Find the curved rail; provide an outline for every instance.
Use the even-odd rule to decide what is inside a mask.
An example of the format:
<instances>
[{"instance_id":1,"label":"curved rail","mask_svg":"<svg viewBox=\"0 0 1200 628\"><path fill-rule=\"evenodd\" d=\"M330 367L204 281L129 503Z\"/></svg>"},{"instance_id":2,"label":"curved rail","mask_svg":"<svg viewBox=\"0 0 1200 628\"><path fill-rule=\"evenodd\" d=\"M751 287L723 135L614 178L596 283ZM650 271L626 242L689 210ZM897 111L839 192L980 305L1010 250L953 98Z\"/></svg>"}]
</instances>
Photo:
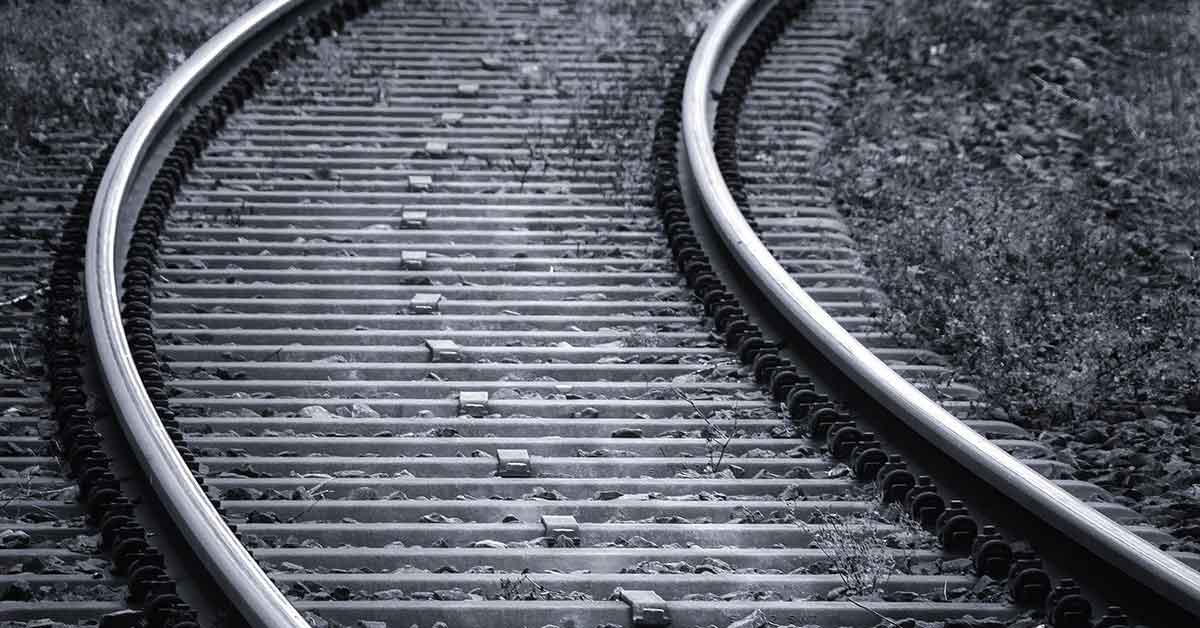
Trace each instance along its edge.
<instances>
[{"instance_id":1,"label":"curved rail","mask_svg":"<svg viewBox=\"0 0 1200 628\"><path fill-rule=\"evenodd\" d=\"M234 21L203 45L157 89L122 136L102 180L93 210L87 238L85 277L88 314L97 364L119 423L157 495L191 547L245 619L253 626L279 628L308 628L308 624L262 570L226 524L195 479L161 423L136 368L121 323L117 276L119 266L117 240L119 226L130 217L123 215L122 207L137 211L136 205L127 201L133 193L137 176L176 115L226 60L270 26L295 11L321 0L265 0Z\"/></svg>"},{"instance_id":2,"label":"curved rail","mask_svg":"<svg viewBox=\"0 0 1200 628\"><path fill-rule=\"evenodd\" d=\"M705 211L735 259L787 321L837 367L877 401L917 433L992 486L1089 550L1095 556L1130 576L1200 618L1200 575L1061 489L985 439L918 390L863 346L814 301L773 257L742 216L722 176L713 149L710 119L710 94L718 85L719 64L729 48L753 23L769 0L730 0L713 19L698 46L689 69L683 104L683 130L686 158L699 187Z\"/></svg>"}]
</instances>

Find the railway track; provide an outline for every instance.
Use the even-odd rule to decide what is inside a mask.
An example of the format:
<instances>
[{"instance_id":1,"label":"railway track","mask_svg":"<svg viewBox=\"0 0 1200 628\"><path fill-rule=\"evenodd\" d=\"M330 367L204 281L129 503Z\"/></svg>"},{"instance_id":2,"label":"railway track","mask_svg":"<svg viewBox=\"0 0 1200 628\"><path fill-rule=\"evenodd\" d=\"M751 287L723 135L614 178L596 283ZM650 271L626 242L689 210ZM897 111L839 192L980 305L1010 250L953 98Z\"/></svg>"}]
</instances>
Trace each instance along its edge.
<instances>
[{"instance_id":1,"label":"railway track","mask_svg":"<svg viewBox=\"0 0 1200 628\"><path fill-rule=\"evenodd\" d=\"M205 46L153 97L116 149L98 190L87 238L86 298L100 386L171 522L251 626L399 625L872 626L924 620L954 625L1031 625L1036 611L1060 628L1129 623L1099 605L1119 600L1135 617L1197 613L1197 574L1156 549L1173 539L1139 523L1011 424L957 420L917 390L938 394L945 409L966 416L969 386L932 386L939 373L928 354L893 344L874 329L852 241L816 186L773 171L813 154L847 34L842 26L866 8L844 3L731 3L693 48L669 28L633 28L618 52L581 38L579 21L602 18L589 3L498 3L477 14L427 4L279 1L263 3ZM195 572L177 561L148 576L126 552L124 572L153 625L193 625L197 615L171 596ZM0 618L78 617L65 608L20 609L0 604ZM1090 568L1124 570L1128 580L1107 588L1088 583ZM1088 569L1061 557L1053 533L1079 543ZM124 509L101 505L90 522L105 529ZM921 459L917 439L948 461ZM1025 508L1032 525L1004 514ZM887 424L905 424L915 440Z\"/></svg>"},{"instance_id":2,"label":"railway track","mask_svg":"<svg viewBox=\"0 0 1200 628\"><path fill-rule=\"evenodd\" d=\"M49 604L75 606L83 617L94 619L102 614L121 611L127 590L121 580L111 575L112 564L94 541L99 529L85 519L84 509L75 503L78 490L47 436L53 433L45 419L54 406L41 382L47 370L44 352L44 313L52 297L47 279L58 257L48 243L56 240L71 207L84 200L73 186L94 170L88 157L99 153L97 146L64 142L62 152L43 155L36 170L6 180L0 201L5 233L0 261L4 292L0 335L3 408L0 469L0 590L6 610Z\"/></svg>"}]
</instances>

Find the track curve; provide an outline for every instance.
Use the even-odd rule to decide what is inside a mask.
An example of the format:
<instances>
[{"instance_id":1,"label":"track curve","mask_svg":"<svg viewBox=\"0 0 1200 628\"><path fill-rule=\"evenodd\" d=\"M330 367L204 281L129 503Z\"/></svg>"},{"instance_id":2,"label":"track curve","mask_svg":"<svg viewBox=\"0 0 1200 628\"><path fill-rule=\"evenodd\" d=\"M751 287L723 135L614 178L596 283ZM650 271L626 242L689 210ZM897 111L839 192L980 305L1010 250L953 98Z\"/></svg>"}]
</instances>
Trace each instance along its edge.
<instances>
[{"instance_id":1,"label":"track curve","mask_svg":"<svg viewBox=\"0 0 1200 628\"><path fill-rule=\"evenodd\" d=\"M1023 614L998 585L979 588L980 575L1002 579L1014 561L990 562L980 544L1007 545L952 500L915 525L879 503L917 500L924 484L812 383L820 367L787 357L736 300L730 276L706 260L715 240L693 231L679 180L678 134L714 222L776 308L900 418L941 426L926 433L969 460L988 459L990 473L1053 501L1067 494L1041 477L1057 473L1053 463L1015 460L898 377L836 322L863 325L855 299L864 286L837 250L813 242L846 239L837 221L820 212L796 217L785 233L755 233L725 187L708 130L708 96L719 59L766 14L775 38L808 4L731 3L715 17L686 73L687 46L657 27L635 29L624 50L595 52L577 37L589 5L504 3L476 16L418 6L338 3L267 1L208 44L155 96L123 140L102 186L88 241L88 300L102 371L125 429L168 505L240 611L255 627L377 621L457 625L627 625L773 623L873 626L884 616L937 620L968 615L1012 619ZM1191 573L1137 539L1145 577L1188 599ZM1088 527L1068 528L1129 541L1129 532L1088 515ZM187 128L170 117L178 107L205 104ZM298 47L334 33L315 54L288 61ZM862 566L862 545L884 569Z\"/></svg>"}]
</instances>

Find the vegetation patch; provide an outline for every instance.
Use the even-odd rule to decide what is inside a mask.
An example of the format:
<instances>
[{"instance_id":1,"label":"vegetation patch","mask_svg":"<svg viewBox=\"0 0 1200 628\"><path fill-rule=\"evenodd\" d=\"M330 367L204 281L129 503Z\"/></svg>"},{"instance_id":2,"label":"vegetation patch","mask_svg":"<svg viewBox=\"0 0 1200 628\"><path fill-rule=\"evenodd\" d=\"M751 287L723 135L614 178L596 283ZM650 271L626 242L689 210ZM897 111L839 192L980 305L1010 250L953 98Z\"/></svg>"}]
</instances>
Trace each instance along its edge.
<instances>
[{"instance_id":1,"label":"vegetation patch","mask_svg":"<svg viewBox=\"0 0 1200 628\"><path fill-rule=\"evenodd\" d=\"M253 0L166 0L150 3L126 0L55 2L12 0L0 3L0 160L23 163L30 154L46 148L47 135L67 133L77 137L105 138L120 130L130 120L160 79L185 59L188 53L253 4Z\"/></svg>"},{"instance_id":2,"label":"vegetation patch","mask_svg":"<svg viewBox=\"0 0 1200 628\"><path fill-rule=\"evenodd\" d=\"M648 161L653 138L654 121L660 113L663 95L675 68L693 40L712 16L716 3L712 0L676 0L648 3L635 0L572 0L567 4L575 41L584 44L573 61L583 66L602 64L617 65L616 72L589 72L570 82L557 80L558 69L548 59L538 64L549 71L549 78L569 100L568 131L553 148L565 151L571 172L579 178L596 170L596 160L613 164L600 184L606 196L628 207L636 205L650 187Z\"/></svg>"},{"instance_id":3,"label":"vegetation patch","mask_svg":"<svg viewBox=\"0 0 1200 628\"><path fill-rule=\"evenodd\" d=\"M1042 438L1060 446L1062 457L1130 503L1192 513L1200 491L1200 286L1196 247L1200 239L1197 175L1200 132L1200 2L1125 2L1069 0L1036 3L942 0L895 0L879 11L860 37L832 141L818 162L886 294L885 325L947 355L958 371L981 388L992 414L1047 431Z\"/></svg>"}]
</instances>

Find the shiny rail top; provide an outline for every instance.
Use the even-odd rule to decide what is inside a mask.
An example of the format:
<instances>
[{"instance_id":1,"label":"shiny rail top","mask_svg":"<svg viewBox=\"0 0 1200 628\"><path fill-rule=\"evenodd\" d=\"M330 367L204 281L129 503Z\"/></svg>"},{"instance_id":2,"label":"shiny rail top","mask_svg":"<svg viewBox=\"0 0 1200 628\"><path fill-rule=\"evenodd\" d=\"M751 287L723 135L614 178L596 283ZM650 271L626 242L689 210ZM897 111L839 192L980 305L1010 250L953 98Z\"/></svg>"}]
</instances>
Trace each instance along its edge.
<instances>
[{"instance_id":1,"label":"shiny rail top","mask_svg":"<svg viewBox=\"0 0 1200 628\"><path fill-rule=\"evenodd\" d=\"M193 477L164 428L137 371L122 326L116 275L124 260L116 260L119 225L129 217L122 215L122 207L136 213L139 204L128 201L139 173L173 119L222 64L274 23L305 7L326 4L323 0L265 0L219 32L168 77L143 107L118 144L100 186L89 225L85 278L88 313L98 366L120 424L158 496L196 554L248 622L255 627L308 628L308 624L260 568L226 524Z\"/></svg>"},{"instance_id":2,"label":"shiny rail top","mask_svg":"<svg viewBox=\"0 0 1200 628\"><path fill-rule=\"evenodd\" d=\"M956 418L892 370L847 332L791 278L747 224L721 175L713 148L710 119L711 93L720 87L718 72L723 59L769 3L761 0L730 0L715 17L700 42L689 69L683 104L683 134L688 165L696 179L706 212L737 262L791 325L859 386L917 433L1004 494L1086 548L1095 555L1200 618L1200 574L1161 551L1029 469Z\"/></svg>"}]
</instances>

